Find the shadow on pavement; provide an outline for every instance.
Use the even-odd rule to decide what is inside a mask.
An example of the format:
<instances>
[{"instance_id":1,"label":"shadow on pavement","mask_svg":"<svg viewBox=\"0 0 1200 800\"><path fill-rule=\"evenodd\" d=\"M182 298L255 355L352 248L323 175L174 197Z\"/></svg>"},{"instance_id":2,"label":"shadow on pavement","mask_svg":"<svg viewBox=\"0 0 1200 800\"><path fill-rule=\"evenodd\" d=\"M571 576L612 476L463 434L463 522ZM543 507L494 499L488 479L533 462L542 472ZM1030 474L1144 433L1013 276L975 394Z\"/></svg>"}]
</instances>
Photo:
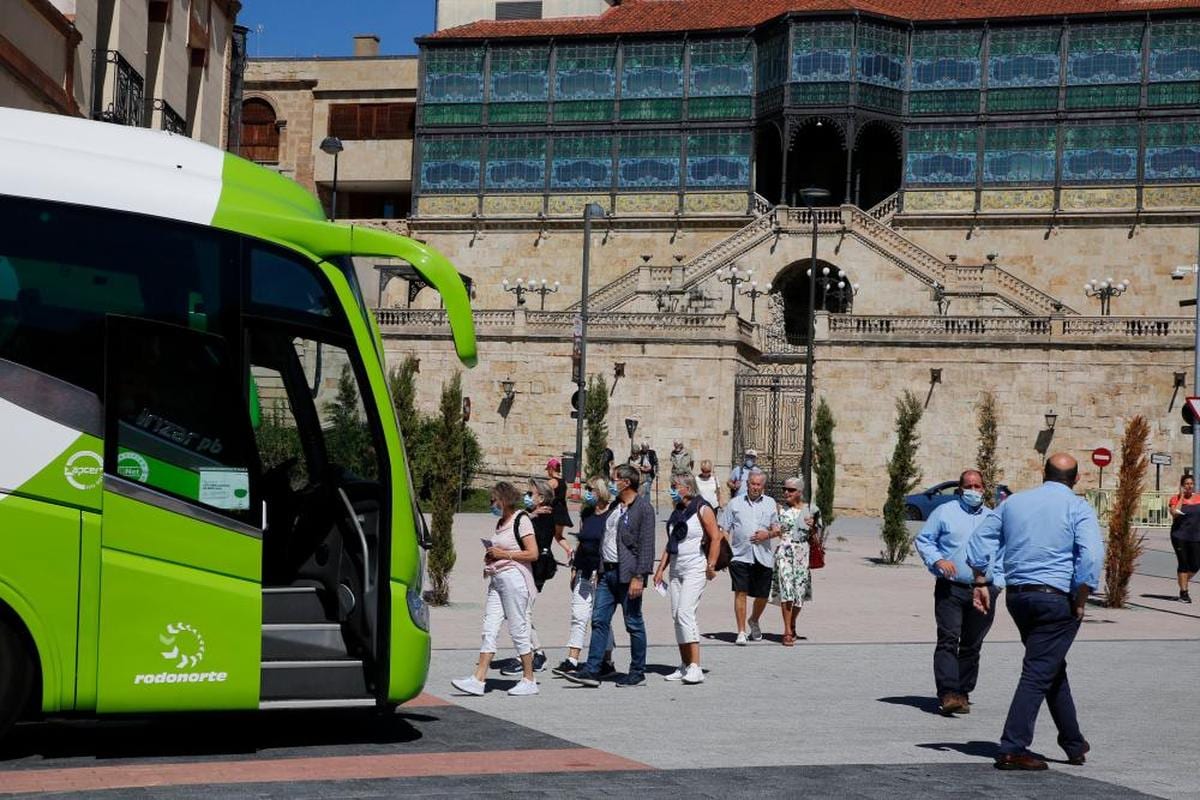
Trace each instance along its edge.
<instances>
[{"instance_id":1,"label":"shadow on pavement","mask_svg":"<svg viewBox=\"0 0 1200 800\"><path fill-rule=\"evenodd\" d=\"M939 715L939 702L936 698L925 696L903 696L881 697L876 701L892 704L909 706L930 714Z\"/></svg>"},{"instance_id":2,"label":"shadow on pavement","mask_svg":"<svg viewBox=\"0 0 1200 800\"><path fill-rule=\"evenodd\" d=\"M24 759L62 759L82 757L108 759L255 754L267 750L373 744L402 744L417 741L423 736L413 723L438 721L436 714L398 713L386 716L372 709L293 712L289 711L207 714L178 714L154 718L146 717L109 718L102 720L57 720L20 724L0 745L0 763Z\"/></svg>"},{"instance_id":3,"label":"shadow on pavement","mask_svg":"<svg viewBox=\"0 0 1200 800\"><path fill-rule=\"evenodd\" d=\"M999 747L994 741L976 741L963 742L948 742L920 743L915 746L940 752L953 751L961 753L965 755L983 758L994 759L999 753Z\"/></svg>"},{"instance_id":4,"label":"shadow on pavement","mask_svg":"<svg viewBox=\"0 0 1200 800\"><path fill-rule=\"evenodd\" d=\"M1140 597L1142 598L1159 600L1177 602L1179 601L1178 595L1150 594L1141 594Z\"/></svg>"}]
</instances>

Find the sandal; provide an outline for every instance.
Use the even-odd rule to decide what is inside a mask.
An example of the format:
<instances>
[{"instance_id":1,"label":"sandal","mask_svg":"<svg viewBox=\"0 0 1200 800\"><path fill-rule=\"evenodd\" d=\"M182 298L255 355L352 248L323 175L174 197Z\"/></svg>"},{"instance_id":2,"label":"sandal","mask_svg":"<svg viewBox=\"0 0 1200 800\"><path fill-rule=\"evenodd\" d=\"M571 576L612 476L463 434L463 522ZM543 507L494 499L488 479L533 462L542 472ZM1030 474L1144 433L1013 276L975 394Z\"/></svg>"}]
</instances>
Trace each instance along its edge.
<instances>
[{"instance_id":1,"label":"sandal","mask_svg":"<svg viewBox=\"0 0 1200 800\"><path fill-rule=\"evenodd\" d=\"M795 642L795 635L786 633L782 637L782 645L788 647L794 646Z\"/></svg>"}]
</instances>

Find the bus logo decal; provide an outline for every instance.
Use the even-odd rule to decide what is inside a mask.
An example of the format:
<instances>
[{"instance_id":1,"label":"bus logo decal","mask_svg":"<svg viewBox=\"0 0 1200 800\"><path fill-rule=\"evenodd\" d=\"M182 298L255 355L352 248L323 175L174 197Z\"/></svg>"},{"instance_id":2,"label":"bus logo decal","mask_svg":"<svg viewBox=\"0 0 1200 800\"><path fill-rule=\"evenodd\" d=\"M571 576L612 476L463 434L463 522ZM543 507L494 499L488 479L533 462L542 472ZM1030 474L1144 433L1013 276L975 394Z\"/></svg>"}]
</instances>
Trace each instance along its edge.
<instances>
[{"instance_id":1,"label":"bus logo decal","mask_svg":"<svg viewBox=\"0 0 1200 800\"><path fill-rule=\"evenodd\" d=\"M131 451L123 451L118 454L117 472L121 477L145 484L149 479L150 470L147 460L138 453Z\"/></svg>"},{"instance_id":2,"label":"bus logo decal","mask_svg":"<svg viewBox=\"0 0 1200 800\"><path fill-rule=\"evenodd\" d=\"M103 472L103 460L98 453L88 450L82 450L76 452L69 457L64 468L64 477L69 484L76 489L86 491L97 487L100 483Z\"/></svg>"},{"instance_id":3,"label":"bus logo decal","mask_svg":"<svg viewBox=\"0 0 1200 800\"><path fill-rule=\"evenodd\" d=\"M194 627L184 623L167 624L166 634L160 634L158 638L163 645L172 648L161 653L162 658L171 661L179 660L175 665L177 669L197 666L204 659L205 645L203 637Z\"/></svg>"}]
</instances>

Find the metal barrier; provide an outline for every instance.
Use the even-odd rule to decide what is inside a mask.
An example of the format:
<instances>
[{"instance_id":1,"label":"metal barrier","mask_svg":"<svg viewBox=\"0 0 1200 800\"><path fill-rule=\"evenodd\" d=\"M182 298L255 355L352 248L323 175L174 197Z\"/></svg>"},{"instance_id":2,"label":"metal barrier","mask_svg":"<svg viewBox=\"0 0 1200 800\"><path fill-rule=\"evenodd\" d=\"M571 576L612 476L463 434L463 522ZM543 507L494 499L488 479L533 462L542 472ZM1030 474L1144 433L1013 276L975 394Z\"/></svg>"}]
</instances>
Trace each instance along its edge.
<instances>
[{"instance_id":1,"label":"metal barrier","mask_svg":"<svg viewBox=\"0 0 1200 800\"><path fill-rule=\"evenodd\" d=\"M1143 492L1132 522L1136 527L1153 528L1169 528L1171 524L1169 509L1169 500L1176 492ZM1085 498L1097 513L1102 525L1107 525L1107 520L1117 489L1092 489L1086 491Z\"/></svg>"}]
</instances>

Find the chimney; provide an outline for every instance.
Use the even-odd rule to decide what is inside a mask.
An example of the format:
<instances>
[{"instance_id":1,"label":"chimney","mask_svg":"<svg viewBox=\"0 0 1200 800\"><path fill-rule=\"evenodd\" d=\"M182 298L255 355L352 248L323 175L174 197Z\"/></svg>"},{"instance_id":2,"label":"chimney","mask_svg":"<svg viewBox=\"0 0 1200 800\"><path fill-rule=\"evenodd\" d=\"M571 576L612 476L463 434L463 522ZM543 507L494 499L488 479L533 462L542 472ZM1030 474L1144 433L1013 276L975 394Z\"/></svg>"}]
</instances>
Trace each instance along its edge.
<instances>
[{"instance_id":1,"label":"chimney","mask_svg":"<svg viewBox=\"0 0 1200 800\"><path fill-rule=\"evenodd\" d=\"M354 35L354 57L375 57L379 55L379 49L380 39L378 35L374 34Z\"/></svg>"}]
</instances>

